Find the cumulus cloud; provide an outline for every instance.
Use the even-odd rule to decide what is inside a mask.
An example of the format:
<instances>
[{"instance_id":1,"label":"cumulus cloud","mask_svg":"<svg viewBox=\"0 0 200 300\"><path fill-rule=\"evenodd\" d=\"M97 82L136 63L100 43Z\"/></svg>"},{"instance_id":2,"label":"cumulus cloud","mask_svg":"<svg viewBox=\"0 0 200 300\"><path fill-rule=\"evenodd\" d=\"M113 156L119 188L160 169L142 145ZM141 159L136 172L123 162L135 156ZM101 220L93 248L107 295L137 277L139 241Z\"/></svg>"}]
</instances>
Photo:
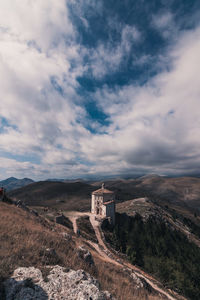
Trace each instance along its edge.
<instances>
[{"instance_id":1,"label":"cumulus cloud","mask_svg":"<svg viewBox=\"0 0 200 300\"><path fill-rule=\"evenodd\" d=\"M0 115L5 121L2 125L3 130L0 136L0 149L1 153L9 152L12 155L25 155L29 153L36 156L45 165L46 153L52 152L52 156L50 162L54 163L55 152L60 142L66 153L76 149L78 135L83 134L84 130L80 125L76 123L78 118L84 114L84 110L74 102L79 101L78 96L75 90L77 86L76 77L82 73L81 58L79 54L80 47L76 42L76 33L68 17L68 12L66 4L64 0L57 3L50 1L33 1L24 0L20 1L5 1L1 2L0 16L1 21L0 26L0 72L1 76L0 89ZM19 163L16 159L16 170L17 172ZM63 140L67 139L67 147Z\"/></svg>"},{"instance_id":2,"label":"cumulus cloud","mask_svg":"<svg viewBox=\"0 0 200 300\"><path fill-rule=\"evenodd\" d=\"M198 66L200 46L200 29L193 30L184 34L173 49L168 55L173 62L171 70L159 74L143 86L137 86L131 85L121 88L111 89L105 86L104 89L97 91L95 96L99 104L106 114L110 115L111 124L108 130L107 134L93 137L89 142L84 144L84 151L90 153L90 158L95 159L99 157L98 161L107 165L107 158L118 166L120 161L125 163L121 171L126 171L134 172L135 167L145 170L158 171L170 173L179 173L183 172L187 173L198 172L200 164L200 158L198 154L200 144L198 136L200 135L199 109L199 96L200 92L198 76L199 73ZM115 166L112 171L117 170Z\"/></svg>"},{"instance_id":3,"label":"cumulus cloud","mask_svg":"<svg viewBox=\"0 0 200 300\"><path fill-rule=\"evenodd\" d=\"M43 179L53 177L77 177L89 174L114 174L147 172L170 173L197 172L200 165L199 148L200 123L198 114L200 89L198 80L199 74L200 28L182 32L174 45L167 53L166 60L171 62L169 69L161 72L142 85L135 82L122 86L115 85L109 86L105 85L88 94L100 111L104 113L109 122L105 124L95 120L90 126L94 130L88 131L88 114L85 105L87 95L80 92L78 78L91 74L96 79L100 79L109 74L120 72L120 68L128 56L132 54L133 45L144 42L142 33L135 25L117 24L119 39L114 43L110 40L104 42L100 41L97 46L87 47L81 43L78 31L74 25L69 11L72 4L85 29L91 30L87 15L95 12L94 1L67 1L62 0L56 1L7 0L0 3L0 160L1 167L0 177L15 176ZM173 21L173 15L166 15L153 20L153 26L162 31L170 27ZM141 64L149 59L148 54L140 56ZM101 5L96 13L102 14ZM88 64L84 61L88 56Z\"/></svg>"}]
</instances>

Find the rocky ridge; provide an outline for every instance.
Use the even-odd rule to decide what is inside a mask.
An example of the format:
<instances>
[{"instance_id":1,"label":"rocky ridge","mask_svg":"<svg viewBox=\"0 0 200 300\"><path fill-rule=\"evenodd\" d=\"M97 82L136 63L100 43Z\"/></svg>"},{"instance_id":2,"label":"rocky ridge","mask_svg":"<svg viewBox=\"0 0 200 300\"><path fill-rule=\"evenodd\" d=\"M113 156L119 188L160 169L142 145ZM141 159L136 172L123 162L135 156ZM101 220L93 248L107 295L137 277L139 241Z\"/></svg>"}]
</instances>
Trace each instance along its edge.
<instances>
[{"instance_id":1,"label":"rocky ridge","mask_svg":"<svg viewBox=\"0 0 200 300\"><path fill-rule=\"evenodd\" d=\"M5 290L5 296L6 300L37 300L35 299L45 300L49 299L54 300L105 300L114 299L109 292L102 292L99 285L98 281L81 269L76 271L58 266L53 267L49 267L49 274L46 279L43 278L42 273L39 269L33 267L25 268L19 268L15 270L12 277L6 280L4 284Z\"/></svg>"}]
</instances>

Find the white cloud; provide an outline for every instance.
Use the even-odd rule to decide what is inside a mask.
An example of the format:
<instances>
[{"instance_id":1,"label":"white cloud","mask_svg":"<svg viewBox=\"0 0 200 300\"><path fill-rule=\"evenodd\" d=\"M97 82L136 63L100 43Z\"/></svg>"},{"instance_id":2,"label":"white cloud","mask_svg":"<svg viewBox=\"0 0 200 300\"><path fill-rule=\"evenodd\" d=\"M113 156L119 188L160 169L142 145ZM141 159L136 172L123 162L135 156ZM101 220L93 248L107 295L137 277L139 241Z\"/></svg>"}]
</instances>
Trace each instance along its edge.
<instances>
[{"instance_id":1,"label":"white cloud","mask_svg":"<svg viewBox=\"0 0 200 300\"><path fill-rule=\"evenodd\" d=\"M164 38L173 40L175 35L177 35L178 31L177 25L174 21L174 15L169 11L166 12L161 14L153 15L152 20L152 26L160 32L160 33Z\"/></svg>"},{"instance_id":2,"label":"white cloud","mask_svg":"<svg viewBox=\"0 0 200 300\"><path fill-rule=\"evenodd\" d=\"M105 86L92 95L99 108L105 112L111 122L109 126L102 126L97 122L90 126L102 134L92 133L85 128L88 121L85 109L79 105L85 100L77 92L78 85L77 78L89 70L82 57L89 54L92 62L91 69L93 76L100 78L119 69L122 62L131 52L132 44L141 42L141 33L133 26L120 26L120 41L114 48L112 43L100 44L94 49L87 49L77 43L77 33L70 20L68 9L64 0L54 1L9 0L0 2L0 117L5 119L1 120L0 141L0 177L13 176L40 178L57 177L70 177L96 173L107 174L143 172L188 172L198 170L200 165L199 149L200 143L199 98L200 92L199 77L200 29L184 32L168 55L167 60L172 61L172 68L168 71L163 71L143 86L131 84L129 86L109 88ZM168 16L154 22L157 27L167 28L172 19ZM76 6L82 20L86 19L86 11L81 14L83 1L78 1ZM92 1L87 1L93 10ZM84 24L89 29L89 23Z\"/></svg>"},{"instance_id":3,"label":"white cloud","mask_svg":"<svg viewBox=\"0 0 200 300\"><path fill-rule=\"evenodd\" d=\"M58 1L56 2L52 0L47 1L33 0L8 0L6 1L1 1L0 20L1 27L5 28L9 33L17 38L21 41L33 41L44 51L48 50L55 47L58 43L62 41L63 34L69 37L74 33L71 22L69 21L67 8L65 0Z\"/></svg>"},{"instance_id":4,"label":"white cloud","mask_svg":"<svg viewBox=\"0 0 200 300\"><path fill-rule=\"evenodd\" d=\"M125 26L120 26L120 33L121 37L119 42L115 45L111 42L106 43L102 42L97 47L90 50L89 55L90 59L90 63L89 68L91 68L92 75L96 78L101 78L106 75L118 71L121 63L129 57L132 47L134 43L138 44L141 38L141 34L135 26L123 25Z\"/></svg>"},{"instance_id":5,"label":"white cloud","mask_svg":"<svg viewBox=\"0 0 200 300\"><path fill-rule=\"evenodd\" d=\"M58 2L52 1L30 1L26 0L14 1L1 1L0 8L0 98L0 116L6 120L3 131L0 135L0 150L2 154L6 152L12 155L35 155L41 162L41 170L45 165L48 157L50 163L56 160L56 149L61 144L64 162L67 156L78 147L78 136L88 132L76 121L85 115L85 111L75 104L80 101L76 91L77 84L76 77L82 74L83 70L79 53L80 47L76 42L76 33L68 17L68 10L64 0ZM19 170L18 166L22 164L22 170L25 163L21 163L15 160L16 167L15 172ZM40 173L38 165L34 165L36 171ZM35 175L32 168L29 173ZM31 165L27 161L27 166Z\"/></svg>"},{"instance_id":6,"label":"white cloud","mask_svg":"<svg viewBox=\"0 0 200 300\"><path fill-rule=\"evenodd\" d=\"M89 154L91 161L96 160L101 163L100 170L103 164L108 166L107 157L109 158L109 165L114 164L113 173L118 170L118 166L124 162L124 171L134 171L135 167L145 170L159 170L162 172L172 172L176 173L181 172L198 172L200 164L199 148L200 144L199 98L200 92L199 78L200 48L200 30L199 28L194 31L185 32L171 52L169 53L169 57L173 62L171 70L163 72L152 79L146 85L141 87L132 85L121 88L111 89L105 86L103 90L99 90L95 95L100 107L110 116L111 124L107 130L107 134L93 137L88 143L84 143L84 151ZM122 167L119 172L124 172Z\"/></svg>"},{"instance_id":7,"label":"white cloud","mask_svg":"<svg viewBox=\"0 0 200 300\"><path fill-rule=\"evenodd\" d=\"M173 20L173 16L171 12L166 12L166 13L159 15L161 14L157 15L154 15L153 18L153 23L157 28L162 29L167 27L171 24Z\"/></svg>"}]
</instances>

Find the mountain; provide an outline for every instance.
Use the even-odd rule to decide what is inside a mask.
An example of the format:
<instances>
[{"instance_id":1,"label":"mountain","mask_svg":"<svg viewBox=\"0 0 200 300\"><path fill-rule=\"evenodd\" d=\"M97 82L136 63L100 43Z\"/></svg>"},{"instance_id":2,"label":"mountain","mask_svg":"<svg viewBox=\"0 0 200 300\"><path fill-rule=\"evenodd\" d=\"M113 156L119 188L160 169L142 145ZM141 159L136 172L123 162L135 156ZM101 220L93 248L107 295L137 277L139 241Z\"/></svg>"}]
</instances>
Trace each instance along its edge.
<instances>
[{"instance_id":1,"label":"mountain","mask_svg":"<svg viewBox=\"0 0 200 300\"><path fill-rule=\"evenodd\" d=\"M121 202L135 198L146 197L146 196L152 199L157 202L169 204L173 206L179 207L179 209L186 207L192 211L200 213L200 178L194 177L178 177L174 178L155 175L148 176L144 176L136 179L122 180L112 180L105 182L106 186L110 189L115 191L118 201ZM91 185L96 186L100 186L102 182L95 182Z\"/></svg>"},{"instance_id":2,"label":"mountain","mask_svg":"<svg viewBox=\"0 0 200 300\"><path fill-rule=\"evenodd\" d=\"M9 192L8 197L24 202L27 210L34 209L39 215L40 222L55 226L55 217L63 226L67 226L69 231L73 236L73 247L75 248L83 243L92 254L96 266L90 270L92 276L96 276L103 288L108 290L119 300L138 299L199 299L200 295L199 280L200 267L196 262L200 260L200 178L186 177L172 178L160 176L154 174L134 179L116 179L104 181L106 188L114 191L116 195L116 224L113 229L108 225L99 223L86 212L90 210L91 193L100 187L103 182L82 182L76 181L72 182L44 181L34 183ZM23 216L19 221L15 220L15 224L25 223L28 218ZM22 266L21 256L16 256ZM75 233L79 233L74 236L72 232L72 226ZM72 254L72 262L77 261ZM6 228L0 224L0 229ZM16 230L21 234L21 228ZM14 247L11 241L9 247ZM103 275L109 273L109 278ZM46 245L47 241L40 243ZM11 227L8 231L12 234ZM36 250L39 245L35 245ZM129 281L134 279L134 283ZM31 232L28 228L27 233ZM14 220L10 217L5 220L9 219ZM51 231L54 232L54 226Z\"/></svg>"},{"instance_id":3,"label":"mountain","mask_svg":"<svg viewBox=\"0 0 200 300\"><path fill-rule=\"evenodd\" d=\"M116 195L116 203L122 202L136 198L148 197L155 202L163 205L169 205L181 213L186 209L186 213L196 214L200 214L200 178L190 177L183 177L173 178L155 175L150 175L135 179L116 179L104 181L106 187L109 189L114 191ZM85 211L90 210L90 206L91 192L100 187L103 181L92 182L76 181L77 180L61 182L57 181L44 181L36 182L30 185L25 186L15 190L10 191L9 196L21 200L32 206L52 206L56 208L68 210L80 210Z\"/></svg>"},{"instance_id":4,"label":"mountain","mask_svg":"<svg viewBox=\"0 0 200 300\"><path fill-rule=\"evenodd\" d=\"M25 186L30 184L34 182L33 180L28 178L18 179L14 177L10 177L10 178L0 181L0 186L4 187L7 191L9 191Z\"/></svg>"},{"instance_id":5,"label":"mountain","mask_svg":"<svg viewBox=\"0 0 200 300\"><path fill-rule=\"evenodd\" d=\"M40 181L26 186L13 191L9 192L9 196L16 199L20 200L24 202L30 206L45 206L52 207L57 209L70 210L90 210L90 199L92 191L96 188L84 182L72 182L44 181Z\"/></svg>"}]
</instances>

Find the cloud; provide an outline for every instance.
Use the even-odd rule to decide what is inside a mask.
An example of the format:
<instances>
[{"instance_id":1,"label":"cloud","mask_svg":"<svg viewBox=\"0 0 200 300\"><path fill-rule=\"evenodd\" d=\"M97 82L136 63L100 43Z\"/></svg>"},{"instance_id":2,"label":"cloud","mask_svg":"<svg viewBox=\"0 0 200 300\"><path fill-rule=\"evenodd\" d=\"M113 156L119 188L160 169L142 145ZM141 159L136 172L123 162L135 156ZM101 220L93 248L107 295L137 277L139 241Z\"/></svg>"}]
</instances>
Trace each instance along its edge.
<instances>
[{"instance_id":1,"label":"cloud","mask_svg":"<svg viewBox=\"0 0 200 300\"><path fill-rule=\"evenodd\" d=\"M41 163L41 169L51 151L52 154L51 161L57 149L61 143L66 153L76 150L78 136L87 131L76 121L85 114L84 109L77 105L75 101L79 102L79 97L76 92L77 84L76 77L83 73L79 52L81 47L76 42L76 33L68 17L68 10L64 0L57 3L50 1L31 1L23 0L21 1L7 1L1 3L0 16L1 20L0 29L0 71L1 75L0 90L1 101L0 102L0 115L5 121L5 125L2 124L3 130L0 136L0 150L2 154L6 152L15 155L25 155L28 153L35 156ZM65 139L67 139L67 145L65 145ZM21 164L16 161L17 166ZM64 161L67 153L63 157ZM36 166L37 171L40 169Z\"/></svg>"},{"instance_id":2,"label":"cloud","mask_svg":"<svg viewBox=\"0 0 200 300\"><path fill-rule=\"evenodd\" d=\"M103 42L98 45L98 47L91 49L88 54L90 58L89 70L90 70L92 74L95 78L99 79L103 77L108 74L116 72L119 70L120 66L129 56L134 43L138 44L141 38L141 34L135 26L124 25L121 29L120 35L121 37L118 43L114 44L111 42L105 43Z\"/></svg>"},{"instance_id":3,"label":"cloud","mask_svg":"<svg viewBox=\"0 0 200 300\"><path fill-rule=\"evenodd\" d=\"M0 16L1 22L1 27L5 29L12 35L22 41L34 41L42 51L46 51L57 46L63 39L63 35L70 37L74 33L71 22L69 20L68 16L68 12L66 2L62 0L56 3L52 0L48 1L43 1L35 0L37 1L25 0L19 1L15 0L13 1L9 0L7 1L2 1L1 4Z\"/></svg>"},{"instance_id":4,"label":"cloud","mask_svg":"<svg viewBox=\"0 0 200 300\"><path fill-rule=\"evenodd\" d=\"M166 56L157 56L156 69L160 63L159 71L144 83L132 80L126 85L115 83L111 85L97 86L94 90L85 92L79 84L78 78L91 78L94 82L119 73L130 57L130 64L137 65L133 60L138 56L138 65L143 66L153 58L147 53L135 54L134 49L145 43L145 37L137 25L117 23L115 18L108 24L119 39L98 39L96 45L89 46L83 43L72 15L71 7L85 30L92 33L91 23L88 15L102 14L103 10L102 6L97 10L93 1L67 1L7 0L0 3L0 151L1 177L11 176L32 177L36 179L43 179L53 177L76 177L95 174L114 174L152 172L171 173L198 172L200 164L199 149L200 143L198 137L200 133L199 112L199 76L200 28L180 32L170 49L166 48ZM174 21L173 15L168 14L153 17L152 25L160 32L169 30ZM87 105L88 97L107 121L88 118Z\"/></svg>"},{"instance_id":5,"label":"cloud","mask_svg":"<svg viewBox=\"0 0 200 300\"><path fill-rule=\"evenodd\" d=\"M145 170L157 171L170 173L187 173L198 172L200 164L199 148L200 144L198 136L200 135L199 112L198 114L200 89L199 84L199 73L198 66L200 46L200 27L195 30L185 32L173 49L168 55L173 62L171 70L160 73L143 86L131 85L120 88L111 89L106 86L101 90L97 91L95 95L100 107L110 116L111 124L107 130L107 134L103 135L95 136L83 146L85 152L89 152L89 156L93 161L98 157L98 162L107 166L107 158L109 158L109 165L114 163L113 173L119 171L118 166L123 165L119 172L133 172L135 167Z\"/></svg>"},{"instance_id":6,"label":"cloud","mask_svg":"<svg viewBox=\"0 0 200 300\"><path fill-rule=\"evenodd\" d=\"M153 15L152 20L152 25L160 34L164 39L171 39L171 42L176 38L179 33L181 24L176 23L174 19L176 17L170 11L166 11L166 12L161 14Z\"/></svg>"},{"instance_id":7,"label":"cloud","mask_svg":"<svg viewBox=\"0 0 200 300\"><path fill-rule=\"evenodd\" d=\"M166 28L170 26L173 20L173 16L171 12L170 13L169 11L165 13L160 15L159 13L159 15L155 15L153 16L153 20L152 20L155 27L156 27L161 30Z\"/></svg>"}]
</instances>

